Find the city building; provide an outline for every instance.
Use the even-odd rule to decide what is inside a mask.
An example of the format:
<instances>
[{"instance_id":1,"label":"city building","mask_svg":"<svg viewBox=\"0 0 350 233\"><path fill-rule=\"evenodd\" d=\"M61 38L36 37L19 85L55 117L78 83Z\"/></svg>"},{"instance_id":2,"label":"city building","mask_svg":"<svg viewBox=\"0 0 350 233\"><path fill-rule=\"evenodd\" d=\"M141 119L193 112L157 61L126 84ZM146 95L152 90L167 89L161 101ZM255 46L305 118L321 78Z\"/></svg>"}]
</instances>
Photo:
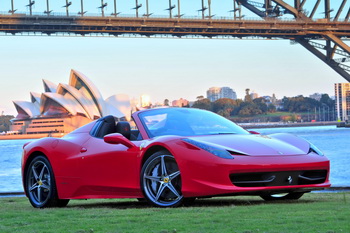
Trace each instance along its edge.
<instances>
[{"instance_id":1,"label":"city building","mask_svg":"<svg viewBox=\"0 0 350 233\"><path fill-rule=\"evenodd\" d=\"M250 92L250 96L252 100L258 98L259 98L259 97L258 93L257 93L253 91L251 94Z\"/></svg>"},{"instance_id":2,"label":"city building","mask_svg":"<svg viewBox=\"0 0 350 233\"><path fill-rule=\"evenodd\" d=\"M13 101L18 114L15 118L11 120L11 130L20 134L66 134L94 120L107 115L113 115L116 117L130 119L131 109L129 96L125 95L114 95L104 100L101 94L94 84L83 74L75 70L71 70L69 84L65 84L61 83L57 85L47 80L43 80L44 88L44 92L40 94L38 93L30 92L30 101Z\"/></svg>"},{"instance_id":3,"label":"city building","mask_svg":"<svg viewBox=\"0 0 350 233\"><path fill-rule=\"evenodd\" d=\"M226 87L211 87L207 92L207 98L212 102L213 102L219 99L223 98L227 98L236 100L237 98L236 92L231 89L232 88Z\"/></svg>"},{"instance_id":4,"label":"city building","mask_svg":"<svg viewBox=\"0 0 350 233\"><path fill-rule=\"evenodd\" d=\"M212 102L213 102L219 99L220 93L221 88L219 87L211 87L211 89L210 87L208 91L207 89L207 98Z\"/></svg>"},{"instance_id":5,"label":"city building","mask_svg":"<svg viewBox=\"0 0 350 233\"><path fill-rule=\"evenodd\" d=\"M185 99L181 98L178 100L176 100L172 101L172 106L175 107L180 107L189 106L189 101Z\"/></svg>"},{"instance_id":6,"label":"city building","mask_svg":"<svg viewBox=\"0 0 350 233\"><path fill-rule=\"evenodd\" d=\"M149 95L141 95L140 100L140 104L141 106L139 107L143 108L147 108L151 107L151 101L150 101L151 99Z\"/></svg>"},{"instance_id":7,"label":"city building","mask_svg":"<svg viewBox=\"0 0 350 233\"><path fill-rule=\"evenodd\" d=\"M270 105L268 104L272 104L272 97L270 96L263 96L260 98L263 98L265 102L265 104Z\"/></svg>"},{"instance_id":8,"label":"city building","mask_svg":"<svg viewBox=\"0 0 350 233\"><path fill-rule=\"evenodd\" d=\"M276 104L277 100L276 96L275 95L274 93L272 96L262 96L261 99L262 97L265 101L265 102L267 105L272 104Z\"/></svg>"},{"instance_id":9,"label":"city building","mask_svg":"<svg viewBox=\"0 0 350 233\"><path fill-rule=\"evenodd\" d=\"M220 98L227 98L236 100L237 98L236 92L232 89L228 87L222 87L220 93Z\"/></svg>"},{"instance_id":10,"label":"city building","mask_svg":"<svg viewBox=\"0 0 350 233\"><path fill-rule=\"evenodd\" d=\"M335 103L336 107L337 115L338 120L345 121L349 120L350 114L350 83L335 83Z\"/></svg>"}]
</instances>

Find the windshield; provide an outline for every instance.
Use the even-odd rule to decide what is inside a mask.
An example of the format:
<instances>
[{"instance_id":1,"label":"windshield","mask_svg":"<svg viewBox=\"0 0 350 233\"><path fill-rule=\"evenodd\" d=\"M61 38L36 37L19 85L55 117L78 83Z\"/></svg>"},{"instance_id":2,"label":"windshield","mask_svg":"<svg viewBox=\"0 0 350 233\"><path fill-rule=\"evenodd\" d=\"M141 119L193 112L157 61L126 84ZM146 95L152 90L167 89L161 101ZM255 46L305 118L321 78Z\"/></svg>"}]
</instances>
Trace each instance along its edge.
<instances>
[{"instance_id":1,"label":"windshield","mask_svg":"<svg viewBox=\"0 0 350 233\"><path fill-rule=\"evenodd\" d=\"M139 117L147 132L150 138L158 136L169 135L187 136L206 135L229 134L249 134L248 132L229 120L214 113L205 110L186 108L165 108L161 109L155 109L150 111L140 112Z\"/></svg>"}]
</instances>

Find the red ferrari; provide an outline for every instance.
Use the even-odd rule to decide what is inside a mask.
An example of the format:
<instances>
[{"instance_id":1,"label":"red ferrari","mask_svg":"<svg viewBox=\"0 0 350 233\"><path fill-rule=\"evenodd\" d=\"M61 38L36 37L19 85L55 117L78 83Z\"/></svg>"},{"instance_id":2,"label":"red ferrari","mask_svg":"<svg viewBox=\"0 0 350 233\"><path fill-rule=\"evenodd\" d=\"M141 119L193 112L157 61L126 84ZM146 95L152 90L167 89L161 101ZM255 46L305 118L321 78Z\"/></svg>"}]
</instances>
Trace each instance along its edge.
<instances>
[{"instance_id":1,"label":"red ferrari","mask_svg":"<svg viewBox=\"0 0 350 233\"><path fill-rule=\"evenodd\" d=\"M297 199L307 192L329 187L329 160L315 146L303 139L289 134L281 134L261 135L248 132L227 119L208 111L185 108L161 108L135 112L132 116L133 122L120 121L112 116L103 117L74 131L62 138L44 138L24 145L22 164L22 171L24 190L31 204L35 207L59 207L66 206L70 199L109 198L132 198L145 199L152 205L162 207L174 207L192 201L197 197L208 197L225 195L260 195L264 200Z\"/></svg>"}]
</instances>

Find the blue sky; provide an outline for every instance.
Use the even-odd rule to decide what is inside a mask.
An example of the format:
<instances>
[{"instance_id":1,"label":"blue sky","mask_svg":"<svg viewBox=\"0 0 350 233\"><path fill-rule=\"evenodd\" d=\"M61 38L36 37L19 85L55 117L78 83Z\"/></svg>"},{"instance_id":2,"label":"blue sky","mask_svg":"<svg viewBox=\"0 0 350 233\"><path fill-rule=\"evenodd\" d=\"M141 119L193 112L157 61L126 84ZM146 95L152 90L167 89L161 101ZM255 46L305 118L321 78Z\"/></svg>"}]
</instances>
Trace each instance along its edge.
<instances>
[{"instance_id":1,"label":"blue sky","mask_svg":"<svg viewBox=\"0 0 350 233\"><path fill-rule=\"evenodd\" d=\"M308 95L316 92L334 94L333 86L335 82L346 82L329 67L299 45L292 45L286 40L244 40L188 39L107 38L87 37L25 36L0 36L0 77L1 81L0 92L0 111L5 111L5 114L17 114L11 100L29 100L29 91L39 92L43 91L42 79L47 79L55 83L68 83L70 69L76 69L88 76L100 90L104 98L114 94L125 93L137 98L144 93L150 95L152 102L162 102L166 98L173 100L181 97L190 100L195 100L197 96L206 94L208 88L214 86L229 86L237 92L239 98L243 98L246 87L255 91L260 95L271 95L275 93L278 98L285 96ZM197 14L196 9L201 6L199 1L192 5L187 7L184 2L181 6L193 15ZM159 15L166 15L164 9L169 1L163 0L164 6L159 7ZM59 12L65 12L61 6L66 2L62 0L59 4ZM0 11L7 9L3 0L0 4ZM110 5L107 11L112 11L112 1L107 1ZM91 12L86 5L87 10L92 14L96 7L91 7ZM230 16L228 12L222 10L222 15ZM38 3L34 11L41 11ZM222 3L232 4L232 2L223 0ZM150 0L150 4L156 5L156 1ZM133 6L125 6L124 9L129 9ZM134 1L123 0L129 4ZM29 1L22 1L24 6ZM79 2L73 0L73 5ZM96 5L101 3L96 0Z\"/></svg>"},{"instance_id":2,"label":"blue sky","mask_svg":"<svg viewBox=\"0 0 350 233\"><path fill-rule=\"evenodd\" d=\"M212 15L228 17L233 15L227 11L234 9L233 8L233 0L211 0ZM200 16L201 13L197 11L202 7L202 0L181 0L181 12L187 16ZM169 7L169 0L148 0L150 12L156 15L167 15L167 11L164 10ZM116 0L118 11L125 15L130 14L135 14L135 10L131 9L135 6L135 0ZM84 10L91 14L96 14L100 12L98 8L101 4L101 0L84 0ZM49 0L50 9L55 13L65 13L65 8L61 7L66 4L66 0ZM27 5L29 1L27 0L14 0L14 7L19 12L29 12ZM46 0L36 0L33 8L33 12L38 12L43 13L46 9ZM80 12L80 4L81 0L67 0L73 4L69 8L72 13ZM11 0L4 0L0 2L0 11L7 12L11 7ZM103 1L109 5L105 9L106 15L112 13L114 8L114 0L105 0ZM342 1L331 0L331 8L335 10L330 13L334 16ZM317 0L308 0L304 7L310 13ZM321 17L323 10L324 3L322 1L317 12L316 12L315 17ZM145 13L146 0L138 0L138 3L144 5L139 10L141 14ZM247 10L243 9L242 14L246 15L246 17L256 17ZM344 18L350 5L350 3L347 3L344 8L345 9L340 18ZM283 0L292 6L294 4L294 0ZM172 0L172 5L177 5L177 0ZM263 3L265 0L255 0L255 2ZM208 6L208 0L204 0L205 5ZM174 11L178 11L176 7Z\"/></svg>"}]
</instances>

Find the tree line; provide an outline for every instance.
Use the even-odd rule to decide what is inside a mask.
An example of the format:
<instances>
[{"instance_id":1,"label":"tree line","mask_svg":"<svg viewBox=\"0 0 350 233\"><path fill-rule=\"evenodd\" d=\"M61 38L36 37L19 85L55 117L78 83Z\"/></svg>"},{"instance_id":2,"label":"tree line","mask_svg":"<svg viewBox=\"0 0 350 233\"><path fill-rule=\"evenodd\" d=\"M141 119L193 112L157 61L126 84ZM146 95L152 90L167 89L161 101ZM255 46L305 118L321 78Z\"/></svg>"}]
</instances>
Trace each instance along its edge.
<instances>
[{"instance_id":1,"label":"tree line","mask_svg":"<svg viewBox=\"0 0 350 233\"><path fill-rule=\"evenodd\" d=\"M14 118L14 116L10 115L1 115L0 118L0 133L6 131L4 132L9 131L11 123L10 124L10 120Z\"/></svg>"},{"instance_id":2,"label":"tree line","mask_svg":"<svg viewBox=\"0 0 350 233\"><path fill-rule=\"evenodd\" d=\"M250 117L263 114L273 113L277 111L287 112L294 113L305 113L314 111L316 109L325 108L329 111L334 110L335 106L335 101L330 98L328 94L322 94L321 98L318 102L318 100L300 95L295 97L284 97L278 104L274 104L262 97L253 99L251 97L249 93L245 96L244 100L240 99L235 100L226 98L219 99L213 102L206 98L198 97L192 106L193 108L197 108L209 110L219 114L225 117L237 116L242 117Z\"/></svg>"}]
</instances>

